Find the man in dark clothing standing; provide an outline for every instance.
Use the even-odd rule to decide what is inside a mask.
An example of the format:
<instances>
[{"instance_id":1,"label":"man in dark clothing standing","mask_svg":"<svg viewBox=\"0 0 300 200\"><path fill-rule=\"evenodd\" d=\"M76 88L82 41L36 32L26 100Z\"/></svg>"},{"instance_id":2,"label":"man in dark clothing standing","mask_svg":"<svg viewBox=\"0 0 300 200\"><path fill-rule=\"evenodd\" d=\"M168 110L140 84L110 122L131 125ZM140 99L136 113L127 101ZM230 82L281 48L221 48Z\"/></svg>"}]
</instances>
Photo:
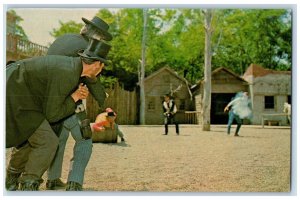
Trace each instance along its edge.
<instances>
[{"instance_id":1,"label":"man in dark clothing standing","mask_svg":"<svg viewBox=\"0 0 300 200\"><path fill-rule=\"evenodd\" d=\"M173 123L175 124L176 134L179 135L179 126L177 121L175 117L175 116L177 112L177 108L175 103L171 98L171 96L167 94L167 95L164 96L163 108L164 116L165 134L163 135L167 135L168 133L168 125Z\"/></svg>"},{"instance_id":2,"label":"man in dark clothing standing","mask_svg":"<svg viewBox=\"0 0 300 200\"><path fill-rule=\"evenodd\" d=\"M100 41L92 40L87 48L81 53L79 57L74 58L62 56L51 56L37 57L18 61L10 65L6 70L6 147L16 147L18 151L11 155L6 177L6 188L9 190L14 190L18 188L18 182L21 190L38 190L39 186L42 181L41 177L50 164L55 154L58 143L58 139L49 124L54 123L73 114L76 107L76 102L88 96L88 90L80 85L80 77L85 77L94 78L102 71L110 46Z\"/></svg>"}]
</instances>

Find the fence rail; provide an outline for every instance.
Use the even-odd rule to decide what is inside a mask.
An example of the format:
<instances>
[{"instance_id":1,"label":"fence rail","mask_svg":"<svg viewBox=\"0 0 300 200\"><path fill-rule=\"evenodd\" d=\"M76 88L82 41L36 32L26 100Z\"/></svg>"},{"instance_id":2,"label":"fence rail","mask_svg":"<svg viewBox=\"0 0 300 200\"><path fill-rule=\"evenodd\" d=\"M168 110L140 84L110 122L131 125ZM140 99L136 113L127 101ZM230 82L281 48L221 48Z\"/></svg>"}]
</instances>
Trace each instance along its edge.
<instances>
[{"instance_id":1,"label":"fence rail","mask_svg":"<svg viewBox=\"0 0 300 200\"><path fill-rule=\"evenodd\" d=\"M281 125L281 120L277 119L275 120L271 117L282 116L284 117L285 115L286 117L290 116L289 114L285 113L273 113L271 114L262 114L261 116L261 120L262 128L264 128L265 122L268 121L268 125L271 125L271 122L278 122L279 125Z\"/></svg>"},{"instance_id":2,"label":"fence rail","mask_svg":"<svg viewBox=\"0 0 300 200\"><path fill-rule=\"evenodd\" d=\"M13 53L15 55L20 55L28 57L39 56L45 55L47 51L48 48L44 46L34 43L31 42L27 40L20 39L19 36L11 34L7 34L6 37L6 51Z\"/></svg>"},{"instance_id":3,"label":"fence rail","mask_svg":"<svg viewBox=\"0 0 300 200\"><path fill-rule=\"evenodd\" d=\"M185 122L188 124L199 124L199 123L198 120L199 122L200 113L202 112L196 111L185 111Z\"/></svg>"}]
</instances>

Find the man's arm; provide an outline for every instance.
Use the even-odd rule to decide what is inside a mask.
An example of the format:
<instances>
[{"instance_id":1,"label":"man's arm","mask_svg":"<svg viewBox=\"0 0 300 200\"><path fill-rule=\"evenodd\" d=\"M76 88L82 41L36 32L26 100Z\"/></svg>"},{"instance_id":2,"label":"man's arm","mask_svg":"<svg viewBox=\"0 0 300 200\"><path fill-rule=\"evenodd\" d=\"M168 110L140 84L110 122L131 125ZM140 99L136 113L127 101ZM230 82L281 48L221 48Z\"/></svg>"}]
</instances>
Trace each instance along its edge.
<instances>
[{"instance_id":1,"label":"man's arm","mask_svg":"<svg viewBox=\"0 0 300 200\"><path fill-rule=\"evenodd\" d=\"M101 109L102 106L103 108L104 102L106 98L105 88L104 87L100 81L101 80L97 80L96 82L87 81L85 77L84 82L87 86L89 90L89 91L95 99L97 101L98 105Z\"/></svg>"},{"instance_id":2,"label":"man's arm","mask_svg":"<svg viewBox=\"0 0 300 200\"><path fill-rule=\"evenodd\" d=\"M224 108L224 112L229 110L229 107L235 102L239 100L239 98L235 98L235 99L228 103L226 107Z\"/></svg>"},{"instance_id":3,"label":"man's arm","mask_svg":"<svg viewBox=\"0 0 300 200\"><path fill-rule=\"evenodd\" d=\"M43 107L44 109L45 115L47 119L50 123L56 122L68 116L72 115L75 111L76 106L75 102L82 98L87 94L82 92L82 88L78 88L78 79L74 78L74 76L71 70L65 70L60 71L58 70L53 74L49 73L49 78L47 88L47 94L44 101L45 102Z\"/></svg>"}]
</instances>

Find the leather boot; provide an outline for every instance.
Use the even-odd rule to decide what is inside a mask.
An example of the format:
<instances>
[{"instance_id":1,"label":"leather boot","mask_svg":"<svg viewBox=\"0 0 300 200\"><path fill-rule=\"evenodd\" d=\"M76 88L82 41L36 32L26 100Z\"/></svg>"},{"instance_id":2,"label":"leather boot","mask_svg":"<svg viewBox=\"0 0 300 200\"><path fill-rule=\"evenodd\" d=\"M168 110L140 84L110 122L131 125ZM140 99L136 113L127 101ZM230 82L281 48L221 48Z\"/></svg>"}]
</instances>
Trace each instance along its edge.
<instances>
[{"instance_id":1,"label":"leather boot","mask_svg":"<svg viewBox=\"0 0 300 200\"><path fill-rule=\"evenodd\" d=\"M38 191L39 189L39 187L41 183L41 181L35 180L27 180L23 181L20 181L20 190L23 191Z\"/></svg>"},{"instance_id":2,"label":"leather boot","mask_svg":"<svg viewBox=\"0 0 300 200\"><path fill-rule=\"evenodd\" d=\"M76 182L70 181L67 183L66 190L67 191L82 191L82 185Z\"/></svg>"},{"instance_id":3,"label":"leather boot","mask_svg":"<svg viewBox=\"0 0 300 200\"><path fill-rule=\"evenodd\" d=\"M168 135L168 124L165 124L165 134L163 135Z\"/></svg>"},{"instance_id":4,"label":"leather boot","mask_svg":"<svg viewBox=\"0 0 300 200\"><path fill-rule=\"evenodd\" d=\"M49 190L53 190L62 189L66 188L66 184L64 183L58 178L58 179L51 180L47 180L46 185L46 189Z\"/></svg>"},{"instance_id":5,"label":"leather boot","mask_svg":"<svg viewBox=\"0 0 300 200\"><path fill-rule=\"evenodd\" d=\"M179 135L179 127L178 123L175 124L176 134Z\"/></svg>"},{"instance_id":6,"label":"leather boot","mask_svg":"<svg viewBox=\"0 0 300 200\"><path fill-rule=\"evenodd\" d=\"M7 170L6 175L6 179L5 183L6 185L6 189L9 191L14 191L18 190L19 185L18 178L20 177L21 173L19 173L13 172L9 170Z\"/></svg>"},{"instance_id":7,"label":"leather boot","mask_svg":"<svg viewBox=\"0 0 300 200\"><path fill-rule=\"evenodd\" d=\"M239 136L239 134L238 134L241 127L241 124L237 124L237 126L236 131L234 136Z\"/></svg>"}]
</instances>

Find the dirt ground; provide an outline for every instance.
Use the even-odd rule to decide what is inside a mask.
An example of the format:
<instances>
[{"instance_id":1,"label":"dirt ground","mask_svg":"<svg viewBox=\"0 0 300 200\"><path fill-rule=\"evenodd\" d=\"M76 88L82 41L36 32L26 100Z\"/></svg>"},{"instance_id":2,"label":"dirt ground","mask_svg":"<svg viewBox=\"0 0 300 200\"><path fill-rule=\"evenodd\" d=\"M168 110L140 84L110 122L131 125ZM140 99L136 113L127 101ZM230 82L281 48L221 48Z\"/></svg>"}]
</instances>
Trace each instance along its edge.
<instances>
[{"instance_id":1,"label":"dirt ground","mask_svg":"<svg viewBox=\"0 0 300 200\"><path fill-rule=\"evenodd\" d=\"M211 132L203 132L199 126L181 125L179 137L175 133L175 127L170 127L169 136L162 135L164 131L163 126L120 126L126 138L126 143L109 144L93 143L93 152L85 173L84 190L105 192L124 191L155 192L290 192L290 156L291 152L290 145L291 130L287 127L267 127L263 129L259 126L242 126L239 138L232 135L226 135L226 125L211 125ZM69 167L69 161L72 156L74 141L71 136L68 141L63 167L62 181L66 181ZM40 189L45 191L45 180ZM234 125L232 131L236 130Z\"/></svg>"}]
</instances>

